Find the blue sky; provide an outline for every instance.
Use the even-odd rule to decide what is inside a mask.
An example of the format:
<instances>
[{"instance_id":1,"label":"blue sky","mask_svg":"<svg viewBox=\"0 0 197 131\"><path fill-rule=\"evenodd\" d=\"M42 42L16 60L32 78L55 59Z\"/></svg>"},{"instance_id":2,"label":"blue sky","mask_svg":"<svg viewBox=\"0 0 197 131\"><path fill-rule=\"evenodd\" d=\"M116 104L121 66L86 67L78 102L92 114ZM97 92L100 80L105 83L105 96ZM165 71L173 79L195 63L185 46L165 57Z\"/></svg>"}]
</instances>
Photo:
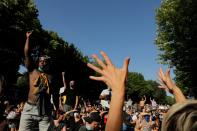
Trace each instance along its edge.
<instances>
[{"instance_id":1,"label":"blue sky","mask_svg":"<svg viewBox=\"0 0 197 131\"><path fill-rule=\"evenodd\" d=\"M58 33L64 40L74 44L84 55L90 56L94 53L98 54L101 50L106 52L112 60L116 66L121 67L125 57L131 57L131 62L129 67L129 71L142 73L146 80L153 79L151 80L156 80L156 74L158 70L161 65L156 60L159 52L154 44L154 41L156 37L156 29L157 27L155 19L155 9L160 6L160 0L92 0L35 0L36 5L39 12L39 18L44 29L54 31Z\"/></svg>"}]
</instances>

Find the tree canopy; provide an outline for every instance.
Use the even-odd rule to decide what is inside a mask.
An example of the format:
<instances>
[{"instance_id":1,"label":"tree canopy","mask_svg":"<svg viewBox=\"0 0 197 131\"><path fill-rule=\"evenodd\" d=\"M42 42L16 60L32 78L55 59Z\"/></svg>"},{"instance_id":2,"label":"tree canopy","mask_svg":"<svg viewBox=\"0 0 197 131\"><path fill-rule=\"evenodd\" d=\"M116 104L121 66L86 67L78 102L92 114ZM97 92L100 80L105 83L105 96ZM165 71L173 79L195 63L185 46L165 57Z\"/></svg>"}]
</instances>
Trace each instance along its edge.
<instances>
[{"instance_id":1,"label":"tree canopy","mask_svg":"<svg viewBox=\"0 0 197 131\"><path fill-rule=\"evenodd\" d=\"M19 66L21 62L21 58L23 53L22 48L25 41L25 31L34 29L35 28L40 30L41 26L38 19L37 20L38 12L33 3L33 1L27 0L1 0L0 3L0 38L1 42L0 47L0 61L1 63L0 74L4 79L5 83L3 89L7 90L8 89L15 88L14 83L16 83L18 73ZM4 92L8 92L10 91L6 91Z\"/></svg>"},{"instance_id":2,"label":"tree canopy","mask_svg":"<svg viewBox=\"0 0 197 131\"><path fill-rule=\"evenodd\" d=\"M132 100L136 101L136 102L141 100L141 99L144 95L148 98L154 98L157 102L161 104L168 103L167 99L166 98L166 93L165 91L158 88L158 83L155 81L149 80L145 80L143 75L139 73L135 72L131 72L128 74L127 87L127 96L131 98L132 98ZM147 101L151 102L148 100L147 100Z\"/></svg>"},{"instance_id":3,"label":"tree canopy","mask_svg":"<svg viewBox=\"0 0 197 131\"><path fill-rule=\"evenodd\" d=\"M176 82L182 89L185 93L197 97L197 84L196 78L197 57L196 55L197 49L197 2L196 0L162 0L161 6L156 10L156 18L158 27L157 31L157 35L155 43L160 51L161 51L159 57L160 62L169 65L170 67L174 67L174 71L176 76L175 78Z\"/></svg>"}]
</instances>

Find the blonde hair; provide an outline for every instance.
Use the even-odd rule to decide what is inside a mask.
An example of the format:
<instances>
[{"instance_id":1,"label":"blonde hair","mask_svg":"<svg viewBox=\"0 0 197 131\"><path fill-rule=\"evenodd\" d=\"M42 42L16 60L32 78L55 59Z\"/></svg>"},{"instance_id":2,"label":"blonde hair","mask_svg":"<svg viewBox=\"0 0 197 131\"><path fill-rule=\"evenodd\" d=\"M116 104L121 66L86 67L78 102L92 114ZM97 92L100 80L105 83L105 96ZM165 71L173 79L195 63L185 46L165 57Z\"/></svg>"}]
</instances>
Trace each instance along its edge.
<instances>
[{"instance_id":1,"label":"blonde hair","mask_svg":"<svg viewBox=\"0 0 197 131\"><path fill-rule=\"evenodd\" d=\"M162 131L196 131L197 129L197 100L188 100L182 103L179 103L175 104L172 106L164 117L162 124Z\"/></svg>"}]
</instances>

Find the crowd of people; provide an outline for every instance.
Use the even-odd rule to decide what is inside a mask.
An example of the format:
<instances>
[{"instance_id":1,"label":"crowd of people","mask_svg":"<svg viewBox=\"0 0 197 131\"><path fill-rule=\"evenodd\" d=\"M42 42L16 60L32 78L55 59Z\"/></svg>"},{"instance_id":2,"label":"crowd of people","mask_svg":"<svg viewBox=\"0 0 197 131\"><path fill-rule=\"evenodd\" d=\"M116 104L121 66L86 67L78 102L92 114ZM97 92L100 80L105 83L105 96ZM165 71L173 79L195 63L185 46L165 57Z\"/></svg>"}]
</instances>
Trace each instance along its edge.
<instances>
[{"instance_id":1,"label":"crowd of people","mask_svg":"<svg viewBox=\"0 0 197 131\"><path fill-rule=\"evenodd\" d=\"M51 119L50 123L49 128L50 131L54 131L58 130L65 131L69 130L73 131L94 130L101 131L105 129L109 111L110 107L108 109L106 106L102 106L102 102L95 102L91 103L89 100L85 100L80 98L79 103L78 103L76 108L73 107L68 110L67 108L63 108L58 110L53 110L51 115ZM168 111L169 107L168 105L152 105L151 103L147 104L146 104L142 107L141 108L140 103L134 103L129 101L131 100L126 100L128 101L124 101L123 112L123 119L121 131L138 131L148 129L146 130L151 130L158 131L161 127L161 123L163 119L164 114ZM4 115L7 121L7 127L11 131L17 131L19 128L19 124L21 116L22 111L25 103L21 103L16 106L12 105L10 105L8 101L5 101L4 104L5 106ZM36 129L39 127L35 125L34 125L30 128L32 129Z\"/></svg>"},{"instance_id":2,"label":"crowd of people","mask_svg":"<svg viewBox=\"0 0 197 131\"><path fill-rule=\"evenodd\" d=\"M29 39L32 33L33 32L26 32L26 41L24 49L25 65L28 70L29 76L29 87L28 100L16 105L10 105L6 99L1 99L0 104L1 108L0 113L1 113L0 120L0 130L19 131L32 131L36 130L45 131L98 131L160 131L158 130L167 131L193 131L197 130L197 100L187 100L179 88L172 80L170 76L170 68L165 73L160 67L158 74L158 79L160 82L160 88L164 88L173 94L177 103L171 107L168 105L159 105L155 100L150 98L149 103L144 95L140 101L141 102L133 102L132 99L125 100L125 92L126 86L125 87L128 71L128 67L130 59L126 58L121 69L114 66L110 59L105 52L100 52L105 62L96 55L92 55L93 59L98 63L98 66L88 63L87 66L101 75L99 76L90 76L90 79L104 82L108 88L102 91L99 98L99 102L90 102L90 100L86 100L79 96L75 91L75 81L71 80L67 85L65 78L65 73L62 71L62 80L64 84L64 87L60 89L59 107L54 106L53 98L53 90L51 84L51 80L53 77L50 73L48 66L47 66L50 59L51 58L43 54L35 60L32 59Z\"/></svg>"}]
</instances>

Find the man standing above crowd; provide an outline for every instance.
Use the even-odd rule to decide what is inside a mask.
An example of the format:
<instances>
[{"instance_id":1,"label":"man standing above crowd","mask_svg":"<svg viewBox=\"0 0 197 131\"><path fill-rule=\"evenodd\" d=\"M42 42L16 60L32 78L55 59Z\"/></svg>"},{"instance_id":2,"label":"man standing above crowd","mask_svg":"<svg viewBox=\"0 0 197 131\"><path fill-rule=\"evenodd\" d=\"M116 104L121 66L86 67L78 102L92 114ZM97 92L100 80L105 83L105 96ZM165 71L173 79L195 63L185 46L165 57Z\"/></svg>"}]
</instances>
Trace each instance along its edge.
<instances>
[{"instance_id":1,"label":"man standing above crowd","mask_svg":"<svg viewBox=\"0 0 197 131\"><path fill-rule=\"evenodd\" d=\"M68 89L66 84L65 77L65 72L62 72L63 83L64 85L65 91L64 89L63 93L60 94L60 108L64 109L62 110L66 112L72 110L72 109L76 109L78 105L79 98L76 92L75 87L75 81L71 80L69 83L69 87Z\"/></svg>"},{"instance_id":2,"label":"man standing above crowd","mask_svg":"<svg viewBox=\"0 0 197 131\"><path fill-rule=\"evenodd\" d=\"M34 58L34 61L31 55L29 41L30 36L33 32L27 32L26 35L26 41L24 49L25 65L29 73L29 91L28 98L27 102L26 102L21 116L19 130L22 131L32 130L36 129L44 131L47 131L50 123L51 109L51 105L50 101L51 95L51 75L48 74L49 69L48 67L49 57L45 55L39 56Z\"/></svg>"}]
</instances>

